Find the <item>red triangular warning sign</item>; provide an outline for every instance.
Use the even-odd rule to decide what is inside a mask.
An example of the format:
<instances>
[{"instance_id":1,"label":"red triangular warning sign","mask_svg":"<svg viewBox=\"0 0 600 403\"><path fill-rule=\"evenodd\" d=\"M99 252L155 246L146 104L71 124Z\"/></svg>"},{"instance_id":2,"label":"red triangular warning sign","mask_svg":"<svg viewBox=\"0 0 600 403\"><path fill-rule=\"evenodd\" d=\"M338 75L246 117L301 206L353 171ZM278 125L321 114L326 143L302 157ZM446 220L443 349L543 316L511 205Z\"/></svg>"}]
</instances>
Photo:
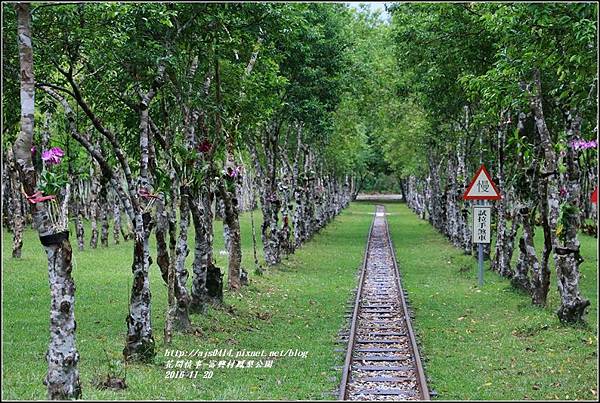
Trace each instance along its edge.
<instances>
[{"instance_id":1,"label":"red triangular warning sign","mask_svg":"<svg viewBox=\"0 0 600 403\"><path fill-rule=\"evenodd\" d=\"M484 165L482 164L472 180L463 196L463 200L497 200L501 199L500 191L498 189L496 185L492 180L490 175Z\"/></svg>"}]
</instances>

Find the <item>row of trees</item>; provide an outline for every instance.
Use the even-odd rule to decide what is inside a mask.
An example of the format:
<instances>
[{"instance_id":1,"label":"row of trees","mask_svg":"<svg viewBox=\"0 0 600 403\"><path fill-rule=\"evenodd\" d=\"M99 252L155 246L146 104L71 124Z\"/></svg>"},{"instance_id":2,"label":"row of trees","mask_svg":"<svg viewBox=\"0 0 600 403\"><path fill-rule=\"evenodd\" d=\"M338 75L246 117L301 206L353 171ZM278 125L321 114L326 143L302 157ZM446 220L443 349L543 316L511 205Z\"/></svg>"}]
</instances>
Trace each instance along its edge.
<instances>
[{"instance_id":1,"label":"row of trees","mask_svg":"<svg viewBox=\"0 0 600 403\"><path fill-rule=\"evenodd\" d=\"M492 268L531 294L533 303L545 306L553 255L561 300L558 317L567 323L581 320L589 301L580 294L578 284L580 257L577 233L586 219L597 217L588 197L597 182L597 113L596 4L558 4L396 4L389 24L365 9L357 12L342 4L68 4L4 5L3 59L3 199L6 222L14 234L13 255L19 257L23 229L30 219L47 253L51 298L51 341L47 356L49 369L46 381L49 399L81 396L75 343L74 284L71 275L71 245L68 238L69 218L74 220L79 249L85 249L83 220L91 219L90 248L108 243L110 220L114 239L127 236L133 242L132 286L124 356L129 361L152 361L155 351L148 272L155 261L170 292L164 341L191 326L190 314L223 300L223 275L213 259L213 219L221 216L228 253L227 288L238 292L250 275L241 265L240 210L257 207L262 209L261 237L265 261L272 266L291 253L336 215L374 175L396 176L408 205L468 254L472 249L467 203L460 198L476 168L484 161L504 194L495 207L497 239L492 255ZM533 239L537 225L545 232L543 254L537 255ZM191 287L186 260L193 244ZM157 250L151 250L149 239L155 235ZM517 265L511 266L513 253L518 252ZM256 274L261 271L255 247ZM194 240L186 239L193 227Z\"/></svg>"},{"instance_id":2,"label":"row of trees","mask_svg":"<svg viewBox=\"0 0 600 403\"><path fill-rule=\"evenodd\" d=\"M61 142L60 147L67 154L60 160L64 161L64 174L70 178L70 196L69 210L75 223L78 250L83 251L88 247L95 250L98 246L108 247L110 243L118 244L123 240L128 241L132 236L132 225L127 216L123 216L121 204L117 194L110 185L102 180L102 174L85 154L80 159L71 157L73 139L69 137L54 136ZM28 210L28 201L21 190L17 170L10 146L5 151L3 162L3 226L13 233L12 257L21 257L23 242L23 231L26 225L32 224L32 218ZM241 177L241 186L236 188L239 205L239 211L244 212L256 208L257 189L252 171ZM215 211L217 218L222 219L223 214L221 203ZM86 234L84 223L87 219L90 223L90 232ZM34 156L34 161L42 162L41 155ZM48 149L47 145L42 145L39 149ZM38 166L39 173L43 167Z\"/></svg>"},{"instance_id":3,"label":"row of trees","mask_svg":"<svg viewBox=\"0 0 600 403\"><path fill-rule=\"evenodd\" d=\"M4 6L4 45L3 148L7 165L6 210L15 241L14 257L20 256L21 234L29 213L46 251L51 295L51 340L47 355L49 370L45 381L50 399L77 398L81 396L75 340L75 286L71 274L72 250L68 235L69 218L74 218L79 248L84 249L83 219L91 218L91 248L95 247L99 233L102 244L108 245L108 220L113 219L114 237L127 235L133 242L132 284L124 356L129 361L151 362L156 353L151 318L151 298L148 273L154 260L170 290L164 342L170 342L173 330L186 331L191 325L190 312L203 312L207 304L223 301L222 274L213 259L213 209L222 216L228 252L228 289L238 292L249 276L241 266L240 204L255 207L254 195L259 194L263 218L261 233L266 263L272 266L305 242L348 204L356 187L352 172L359 159L353 153L353 142L339 144L335 139L335 113L343 93L354 81L349 66L353 36L345 37L347 26L361 20L344 5L290 4L42 4L19 3ZM188 228L194 229L191 289L188 284ZM158 250L152 252L149 241L154 231Z\"/></svg>"},{"instance_id":4,"label":"row of trees","mask_svg":"<svg viewBox=\"0 0 600 403\"><path fill-rule=\"evenodd\" d=\"M580 322L590 302L579 292L579 266L583 260L579 252L578 232L587 219L596 220L596 211L589 196L597 185L597 35L597 6L592 4L399 4L391 7L392 23L379 29L389 32L395 62L382 64L396 72L393 84L398 106L393 113L386 114L396 127L385 132L381 140L387 163L401 178L402 191L410 207L468 254L472 249L470 229L468 225L469 204L461 199L471 177L483 161L490 170L504 197L494 205L497 238L494 251L487 250L493 270L510 279L515 286L530 293L534 304L545 306L550 282L550 257L553 255L561 303L557 313L562 322ZM536 253L533 235L538 225L545 235L542 255ZM519 253L516 265L511 264L513 253Z\"/></svg>"}]
</instances>

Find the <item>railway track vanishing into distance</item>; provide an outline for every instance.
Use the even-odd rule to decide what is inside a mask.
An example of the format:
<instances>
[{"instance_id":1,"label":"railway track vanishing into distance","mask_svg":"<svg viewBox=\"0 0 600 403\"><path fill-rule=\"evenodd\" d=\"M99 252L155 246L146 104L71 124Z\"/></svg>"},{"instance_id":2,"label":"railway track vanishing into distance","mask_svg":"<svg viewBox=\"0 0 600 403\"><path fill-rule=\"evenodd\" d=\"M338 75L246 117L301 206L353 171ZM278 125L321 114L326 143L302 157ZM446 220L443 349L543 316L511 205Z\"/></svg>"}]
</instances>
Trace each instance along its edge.
<instances>
[{"instance_id":1,"label":"railway track vanishing into distance","mask_svg":"<svg viewBox=\"0 0 600 403\"><path fill-rule=\"evenodd\" d=\"M430 396L399 275L395 253L390 237L384 207L378 204L375 216L370 229L353 310L351 318L346 355L338 398L342 400L430 400Z\"/></svg>"}]
</instances>

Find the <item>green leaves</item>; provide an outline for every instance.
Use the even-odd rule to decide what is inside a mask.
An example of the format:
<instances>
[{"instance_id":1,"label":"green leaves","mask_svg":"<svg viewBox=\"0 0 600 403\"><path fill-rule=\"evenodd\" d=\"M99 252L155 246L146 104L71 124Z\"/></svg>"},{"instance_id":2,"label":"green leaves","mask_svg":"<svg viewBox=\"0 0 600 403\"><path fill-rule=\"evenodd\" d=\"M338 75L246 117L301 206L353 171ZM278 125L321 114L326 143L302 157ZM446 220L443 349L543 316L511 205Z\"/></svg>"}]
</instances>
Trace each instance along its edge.
<instances>
[{"instance_id":1,"label":"green leaves","mask_svg":"<svg viewBox=\"0 0 600 403\"><path fill-rule=\"evenodd\" d=\"M68 182L68 178L65 172L57 172L49 170L43 170L40 177L39 189L43 191L44 195L58 195Z\"/></svg>"},{"instance_id":2,"label":"green leaves","mask_svg":"<svg viewBox=\"0 0 600 403\"><path fill-rule=\"evenodd\" d=\"M402 82L402 95L411 97L424 112L424 116L433 129L428 140L432 144L448 144L442 150L452 150L456 145L457 132L470 137L481 136L484 141L472 148L471 153L489 160L495 159L493 153L485 151L496 149L494 133L499 125L507 125L511 133L516 122L506 117L530 111L532 69L541 70L544 109L551 134L564 130L563 112L569 109L577 109L593 127L597 109L595 99L592 94L596 77L597 62L594 44L597 38L597 27L594 21L598 6L589 4L510 4L476 3L470 4L405 4L393 8L393 14L391 34L394 40L393 48L397 63L396 77ZM518 161L526 166L537 159L533 139L521 137L516 129L508 142L506 150L517 150L517 155L506 154L508 169ZM401 141L402 136L394 135L386 150L401 149L412 144ZM409 147L390 161L410 159L409 152L419 152ZM415 133L410 129L397 124L402 132ZM466 105L470 113L467 124L464 109ZM436 158L442 157L436 152Z\"/></svg>"},{"instance_id":3,"label":"green leaves","mask_svg":"<svg viewBox=\"0 0 600 403\"><path fill-rule=\"evenodd\" d=\"M36 79L69 88L63 73L72 70L83 95L100 120L115 133L135 173L139 168L139 97L155 85L159 66L167 68L163 83L148 112L169 146L154 149L157 167L174 160L186 180L196 184L206 179L206 172L192 167L207 165L196 152L184 146L186 132L193 124L196 135L215 145L209 158L222 159L224 138L217 138L216 114L223 125L223 132L235 138L234 148L242 148L272 122L281 126L280 145L289 137L287 151L291 156L295 137L294 122L303 123L303 144L316 152L327 168L339 173L393 172L425 174L427 152L452 152L457 140L467 140L469 158L478 159L483 150L495 150L491 141L502 117L529 111L531 71L533 67L541 70L545 109L552 134L564 125L559 109L578 108L586 123L596 119L594 83L596 76L596 6L591 4L499 4L495 3L435 4L408 3L393 7L391 23L385 23L367 9L353 10L342 4L291 3L281 4L257 3L223 4L159 3L143 4L83 3L39 8L34 18ZM16 56L14 38L6 34L6 87L14 97L7 97L8 117L3 116L4 127L16 127L14 99L18 99L18 72L12 67ZM507 146L516 148L525 162L535 159L533 143L515 133ZM169 175L159 169L155 183L162 189L170 188ZM89 158L80 151L71 153L76 172ZM216 99L215 64L220 66L220 97ZM78 110L78 130L85 131L91 127ZM16 29L13 12L7 12L7 26ZM245 72L254 52L258 52L251 74ZM106 153L110 165L116 163L112 153ZM194 121L192 110L202 116ZM484 137L483 148L476 140Z\"/></svg>"},{"instance_id":4,"label":"green leaves","mask_svg":"<svg viewBox=\"0 0 600 403\"><path fill-rule=\"evenodd\" d=\"M154 172L154 191L157 193L162 193L165 195L169 195L172 187L172 181L170 176L164 169L157 165Z\"/></svg>"}]
</instances>

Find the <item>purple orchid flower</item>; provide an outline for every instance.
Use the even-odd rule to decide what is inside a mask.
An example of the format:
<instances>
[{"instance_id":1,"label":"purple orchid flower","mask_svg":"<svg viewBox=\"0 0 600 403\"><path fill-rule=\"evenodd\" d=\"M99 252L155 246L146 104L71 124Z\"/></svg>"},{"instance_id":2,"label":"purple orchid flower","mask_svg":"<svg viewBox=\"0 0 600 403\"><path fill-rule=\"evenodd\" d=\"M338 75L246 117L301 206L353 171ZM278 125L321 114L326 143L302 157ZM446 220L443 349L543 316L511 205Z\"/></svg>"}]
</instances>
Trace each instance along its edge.
<instances>
[{"instance_id":1,"label":"purple orchid flower","mask_svg":"<svg viewBox=\"0 0 600 403\"><path fill-rule=\"evenodd\" d=\"M239 176L242 172L242 167L240 166L236 166L234 169L228 168L228 170L227 174L232 178Z\"/></svg>"},{"instance_id":2,"label":"purple orchid flower","mask_svg":"<svg viewBox=\"0 0 600 403\"><path fill-rule=\"evenodd\" d=\"M570 143L571 148L575 150L583 150L591 148L596 148L597 146L597 141L595 140L588 141L582 140L575 140Z\"/></svg>"},{"instance_id":3,"label":"purple orchid flower","mask_svg":"<svg viewBox=\"0 0 600 403\"><path fill-rule=\"evenodd\" d=\"M44 162L48 165L56 165L60 163L62 158L64 155L64 151L59 147L54 147L50 149L43 151L41 157Z\"/></svg>"}]
</instances>

